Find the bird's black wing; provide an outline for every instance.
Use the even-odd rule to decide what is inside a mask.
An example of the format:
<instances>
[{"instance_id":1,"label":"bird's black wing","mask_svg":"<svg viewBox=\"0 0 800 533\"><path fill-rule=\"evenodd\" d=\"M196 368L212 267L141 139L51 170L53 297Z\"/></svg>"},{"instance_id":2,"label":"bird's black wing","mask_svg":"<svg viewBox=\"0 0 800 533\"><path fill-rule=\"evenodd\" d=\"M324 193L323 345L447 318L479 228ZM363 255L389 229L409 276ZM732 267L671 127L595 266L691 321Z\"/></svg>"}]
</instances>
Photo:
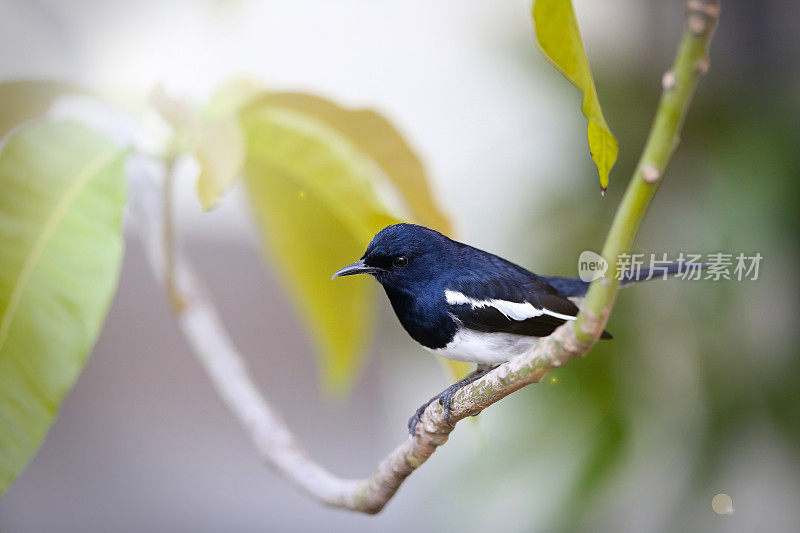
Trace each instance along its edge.
<instances>
[{"instance_id":1,"label":"bird's black wing","mask_svg":"<svg viewBox=\"0 0 800 533\"><path fill-rule=\"evenodd\" d=\"M546 282L533 274L529 273L522 280L519 275L497 276L490 278L483 277L479 278L472 277L455 281L445 293L449 311L466 328L483 332L501 332L540 337L548 336L558 327L569 320L574 320L579 310L575 305ZM602 338L611 338L610 334L604 332Z\"/></svg>"}]
</instances>

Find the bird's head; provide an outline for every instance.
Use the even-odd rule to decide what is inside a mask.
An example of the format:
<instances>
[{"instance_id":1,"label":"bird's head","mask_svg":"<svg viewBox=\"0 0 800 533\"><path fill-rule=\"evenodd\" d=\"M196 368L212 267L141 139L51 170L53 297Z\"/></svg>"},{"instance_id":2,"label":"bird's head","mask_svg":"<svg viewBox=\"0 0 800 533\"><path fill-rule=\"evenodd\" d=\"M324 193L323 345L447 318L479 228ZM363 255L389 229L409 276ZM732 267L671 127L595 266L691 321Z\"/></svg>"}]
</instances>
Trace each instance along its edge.
<instances>
[{"instance_id":1,"label":"bird's head","mask_svg":"<svg viewBox=\"0 0 800 533\"><path fill-rule=\"evenodd\" d=\"M363 256L357 261L341 269L334 274L333 278L350 275L366 273L371 274L384 286L395 285L407 285L416 281L428 279L447 264L447 257L451 247L455 245L454 241L433 230L413 224L403 223L386 227L374 236Z\"/></svg>"}]
</instances>

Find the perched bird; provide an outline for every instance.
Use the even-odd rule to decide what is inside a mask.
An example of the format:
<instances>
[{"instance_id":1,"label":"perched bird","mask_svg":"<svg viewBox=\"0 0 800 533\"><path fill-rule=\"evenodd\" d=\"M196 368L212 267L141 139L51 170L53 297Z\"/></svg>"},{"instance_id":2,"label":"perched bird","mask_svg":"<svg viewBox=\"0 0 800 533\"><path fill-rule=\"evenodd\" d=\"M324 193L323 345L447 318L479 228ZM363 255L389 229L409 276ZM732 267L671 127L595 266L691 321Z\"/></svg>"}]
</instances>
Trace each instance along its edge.
<instances>
[{"instance_id":1,"label":"perched bird","mask_svg":"<svg viewBox=\"0 0 800 533\"><path fill-rule=\"evenodd\" d=\"M590 284L578 278L539 276L498 256L452 240L438 232L418 225L403 223L386 227L374 236L362 258L334 273L333 278L363 273L372 274L383 287L400 322L412 338L430 352L452 360L477 363L477 370L422 405L409 420L409 431L412 436L419 418L430 403L438 399L445 410L446 421L450 425L450 406L453 394L460 388L479 378L496 366L531 349L541 337L549 336L559 325L576 318L579 309L571 299L584 297ZM626 279L623 283L647 278L647 270L641 269L638 279ZM605 331L601 338L612 338ZM678 269L671 267L671 274Z\"/></svg>"}]
</instances>

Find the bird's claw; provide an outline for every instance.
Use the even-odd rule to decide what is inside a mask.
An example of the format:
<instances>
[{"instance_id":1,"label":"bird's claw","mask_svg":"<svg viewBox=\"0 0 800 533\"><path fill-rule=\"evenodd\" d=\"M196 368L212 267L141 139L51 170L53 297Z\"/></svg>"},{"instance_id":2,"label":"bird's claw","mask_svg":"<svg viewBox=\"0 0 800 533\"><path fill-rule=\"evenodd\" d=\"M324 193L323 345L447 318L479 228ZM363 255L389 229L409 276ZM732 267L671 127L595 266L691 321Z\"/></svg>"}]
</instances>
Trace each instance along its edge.
<instances>
[{"instance_id":1,"label":"bird's claw","mask_svg":"<svg viewBox=\"0 0 800 533\"><path fill-rule=\"evenodd\" d=\"M453 394L460 388L454 385L450 387L438 395L429 400L417 409L408 422L408 428L410 437L414 436L416 432L416 427L420 420L424 412L431 403L438 400L439 403L443 408L445 415L445 421L449 427L454 428L454 426L451 421L451 406Z\"/></svg>"},{"instance_id":2,"label":"bird's claw","mask_svg":"<svg viewBox=\"0 0 800 533\"><path fill-rule=\"evenodd\" d=\"M416 427L420 420L425 410L437 397L435 397L430 400L418 408L415 413L409 420L408 423L409 436L412 437L416 434Z\"/></svg>"},{"instance_id":3,"label":"bird's claw","mask_svg":"<svg viewBox=\"0 0 800 533\"><path fill-rule=\"evenodd\" d=\"M438 400L444 411L444 420L449 427L454 428L454 425L451 420L452 410L452 400L456 392L465 386L475 381L490 371L494 367L480 368L460 381L452 385L422 405L408 421L408 428L410 437L414 437L416 428L426 408L434 401ZM475 416L480 413L476 413L470 416Z\"/></svg>"},{"instance_id":4,"label":"bird's claw","mask_svg":"<svg viewBox=\"0 0 800 533\"><path fill-rule=\"evenodd\" d=\"M439 396L438 401L442 407L444 412L444 417L445 421L449 427L454 428L454 426L451 422L452 404L452 398L455 391L451 387L446 390Z\"/></svg>"}]
</instances>

